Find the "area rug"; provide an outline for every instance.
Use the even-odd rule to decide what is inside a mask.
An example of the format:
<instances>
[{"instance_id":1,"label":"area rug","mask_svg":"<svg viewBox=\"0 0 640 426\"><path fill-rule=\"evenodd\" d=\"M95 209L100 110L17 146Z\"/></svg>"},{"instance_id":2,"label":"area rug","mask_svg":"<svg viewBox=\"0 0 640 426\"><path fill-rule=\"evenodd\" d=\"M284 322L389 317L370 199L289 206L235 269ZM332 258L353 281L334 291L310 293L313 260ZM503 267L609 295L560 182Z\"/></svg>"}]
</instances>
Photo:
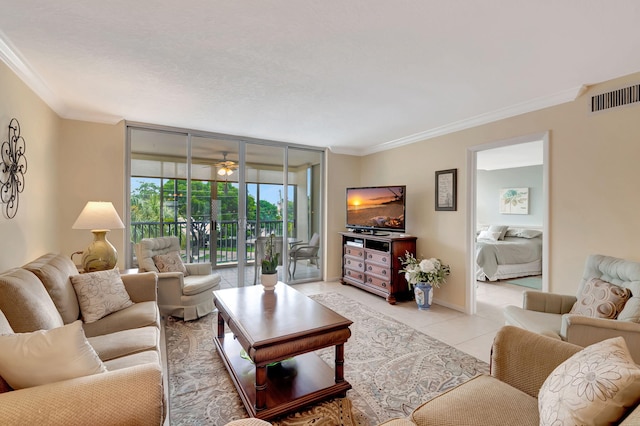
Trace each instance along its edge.
<instances>
[{"instance_id":1,"label":"area rug","mask_svg":"<svg viewBox=\"0 0 640 426\"><path fill-rule=\"evenodd\" d=\"M407 416L420 404L478 374L488 373L488 365L474 357L445 344L349 298L336 293L326 293L310 297L353 321L351 328L352 336L345 345L345 377L354 388L347 393L347 398L332 400L274 422L278 426L327 425L376 425L391 418ZM216 317L215 313L195 321L187 322L170 318L166 321L166 341L168 358L171 425L212 425L221 426L232 420L248 416L230 378L213 344ZM317 352L324 361L333 366L334 348L328 348Z\"/></svg>"},{"instance_id":2,"label":"area rug","mask_svg":"<svg viewBox=\"0 0 640 426\"><path fill-rule=\"evenodd\" d=\"M508 280L507 283L525 287L540 290L542 287L542 279L539 275L534 277L526 277Z\"/></svg>"}]
</instances>

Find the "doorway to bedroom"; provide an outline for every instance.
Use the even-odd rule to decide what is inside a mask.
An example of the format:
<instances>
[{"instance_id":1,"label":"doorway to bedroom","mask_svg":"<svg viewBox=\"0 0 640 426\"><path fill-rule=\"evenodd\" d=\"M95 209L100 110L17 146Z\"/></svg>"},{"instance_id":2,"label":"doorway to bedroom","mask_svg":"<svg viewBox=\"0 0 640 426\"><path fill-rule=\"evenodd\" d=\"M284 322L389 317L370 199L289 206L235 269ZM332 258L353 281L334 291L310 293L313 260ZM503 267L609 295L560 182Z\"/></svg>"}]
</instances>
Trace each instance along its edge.
<instances>
[{"instance_id":1,"label":"doorway to bedroom","mask_svg":"<svg viewBox=\"0 0 640 426\"><path fill-rule=\"evenodd\" d=\"M546 291L548 287L546 260L548 256L547 230L548 194L548 132L470 147L468 154L469 203L468 218L468 228L469 232L467 248L469 267L467 283L468 296L467 313L475 313L482 310L486 297L495 298L501 288L507 286L522 290L533 289Z\"/></svg>"}]
</instances>

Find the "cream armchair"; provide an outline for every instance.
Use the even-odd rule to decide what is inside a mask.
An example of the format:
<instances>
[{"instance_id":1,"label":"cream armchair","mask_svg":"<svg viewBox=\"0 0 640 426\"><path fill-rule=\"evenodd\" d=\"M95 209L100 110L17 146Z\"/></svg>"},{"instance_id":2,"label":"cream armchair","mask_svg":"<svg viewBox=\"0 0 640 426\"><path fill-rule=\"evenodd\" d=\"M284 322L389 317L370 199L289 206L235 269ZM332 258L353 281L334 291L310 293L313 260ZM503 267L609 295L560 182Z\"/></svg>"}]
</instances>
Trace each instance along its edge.
<instances>
[{"instance_id":1,"label":"cream armchair","mask_svg":"<svg viewBox=\"0 0 640 426\"><path fill-rule=\"evenodd\" d=\"M180 252L179 241L177 237L160 237L158 238L145 238L135 245L136 254L140 271L152 271L158 273L158 305L163 314L169 315L189 320L193 320L206 315L214 310L213 290L219 286L221 279L220 275L212 272L212 267L210 263L185 263L184 265L188 273L186 278L182 272L159 272L152 257L173 252Z\"/></svg>"},{"instance_id":2,"label":"cream armchair","mask_svg":"<svg viewBox=\"0 0 640 426\"><path fill-rule=\"evenodd\" d=\"M617 319L595 318L569 313L577 300L576 296L552 294L535 291L524 291L523 307L507 306L504 311L505 323L569 342L584 347L596 342L617 336L623 336L635 361L640 364L640 263L602 255L592 255L587 258L582 280L577 293L579 295L587 282L594 277L630 290L631 297L624 306Z\"/></svg>"}]
</instances>

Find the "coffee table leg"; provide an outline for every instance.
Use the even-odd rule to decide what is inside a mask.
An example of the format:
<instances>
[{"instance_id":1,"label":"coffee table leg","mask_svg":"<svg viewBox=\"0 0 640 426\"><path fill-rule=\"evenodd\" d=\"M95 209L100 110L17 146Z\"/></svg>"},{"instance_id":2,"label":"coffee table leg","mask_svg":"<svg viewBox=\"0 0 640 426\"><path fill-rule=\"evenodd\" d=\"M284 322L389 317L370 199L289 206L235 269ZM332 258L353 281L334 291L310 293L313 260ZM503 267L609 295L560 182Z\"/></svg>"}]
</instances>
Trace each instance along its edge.
<instances>
[{"instance_id":1,"label":"coffee table leg","mask_svg":"<svg viewBox=\"0 0 640 426\"><path fill-rule=\"evenodd\" d=\"M344 344L338 344L335 348L335 383L339 383L344 381Z\"/></svg>"},{"instance_id":2,"label":"coffee table leg","mask_svg":"<svg viewBox=\"0 0 640 426\"><path fill-rule=\"evenodd\" d=\"M261 410L266 408L266 400L267 378L267 366L262 366L260 367L256 367L255 381L256 397L256 401L255 405L256 411Z\"/></svg>"},{"instance_id":3,"label":"coffee table leg","mask_svg":"<svg viewBox=\"0 0 640 426\"><path fill-rule=\"evenodd\" d=\"M225 324L224 319L220 313L218 312L217 320L218 324L218 332L217 337L220 339L224 337L225 333Z\"/></svg>"}]
</instances>

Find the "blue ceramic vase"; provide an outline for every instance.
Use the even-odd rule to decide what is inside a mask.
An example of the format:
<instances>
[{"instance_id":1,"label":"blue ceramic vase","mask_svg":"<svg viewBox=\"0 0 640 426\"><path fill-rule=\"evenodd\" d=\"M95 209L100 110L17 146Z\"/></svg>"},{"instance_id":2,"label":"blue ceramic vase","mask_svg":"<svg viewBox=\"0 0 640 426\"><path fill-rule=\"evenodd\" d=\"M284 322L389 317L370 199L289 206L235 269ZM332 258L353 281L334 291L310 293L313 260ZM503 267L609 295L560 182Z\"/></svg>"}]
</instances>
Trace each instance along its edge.
<instances>
[{"instance_id":1,"label":"blue ceramic vase","mask_svg":"<svg viewBox=\"0 0 640 426\"><path fill-rule=\"evenodd\" d=\"M431 291L433 286L427 283L417 283L414 287L414 294L418 309L423 310L428 310L431 305L432 295Z\"/></svg>"}]
</instances>

